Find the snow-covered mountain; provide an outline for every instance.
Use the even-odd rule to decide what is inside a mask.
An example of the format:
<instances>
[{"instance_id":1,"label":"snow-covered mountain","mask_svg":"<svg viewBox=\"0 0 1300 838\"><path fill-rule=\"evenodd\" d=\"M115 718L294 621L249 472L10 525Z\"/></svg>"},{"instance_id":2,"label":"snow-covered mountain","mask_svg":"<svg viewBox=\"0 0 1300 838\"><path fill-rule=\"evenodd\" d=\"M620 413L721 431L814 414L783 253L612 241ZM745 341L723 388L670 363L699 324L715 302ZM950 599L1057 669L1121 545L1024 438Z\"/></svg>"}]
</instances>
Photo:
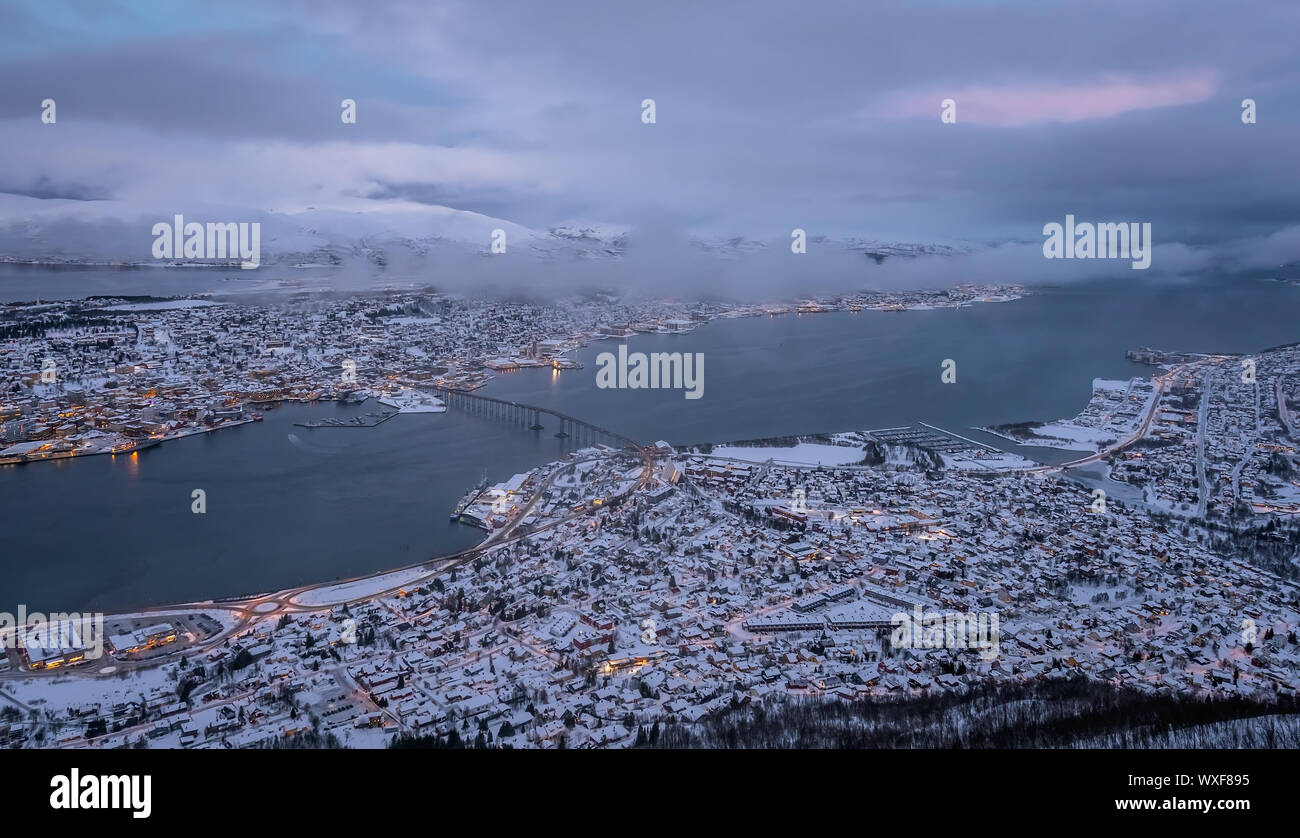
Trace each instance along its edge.
<instances>
[{"instance_id":1,"label":"snow-covered mountain","mask_svg":"<svg viewBox=\"0 0 1300 838\"><path fill-rule=\"evenodd\" d=\"M154 224L182 215L185 222L259 223L262 266L384 265L445 254L468 255L492 253L493 241L503 236L507 253L521 253L545 261L620 259L638 242L638 230L601 223L571 223L540 230L479 213L420 203L365 201L342 207L257 211L220 206L144 207L120 201L86 201L35 198L0 194L0 261L64 264L156 263L152 253ZM944 245L815 238L809 238L810 247L859 253L878 262L890 256L954 255L962 250ZM694 249L726 258L768 251L768 243L743 237L707 239L692 236L685 241Z\"/></svg>"}]
</instances>

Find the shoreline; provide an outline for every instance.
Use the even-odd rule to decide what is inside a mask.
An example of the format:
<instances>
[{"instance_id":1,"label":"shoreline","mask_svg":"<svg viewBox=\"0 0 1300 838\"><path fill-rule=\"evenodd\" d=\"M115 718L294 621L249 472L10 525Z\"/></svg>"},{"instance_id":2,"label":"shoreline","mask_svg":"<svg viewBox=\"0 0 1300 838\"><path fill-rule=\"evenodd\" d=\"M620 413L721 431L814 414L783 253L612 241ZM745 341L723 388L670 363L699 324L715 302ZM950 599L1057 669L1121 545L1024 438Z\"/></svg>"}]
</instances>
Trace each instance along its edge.
<instances>
[{"instance_id":1,"label":"shoreline","mask_svg":"<svg viewBox=\"0 0 1300 838\"><path fill-rule=\"evenodd\" d=\"M89 451L65 451L53 452L48 456L31 459L10 459L0 458L0 466L12 466L25 465L54 460L67 460L107 455L127 455L158 446L166 442L214 432L228 428L262 421L262 417L258 415L227 422L208 428L189 429L142 441L124 450L109 449ZM27 457L31 455L13 455L17 457ZM280 400L284 401L300 401L298 400Z\"/></svg>"},{"instance_id":2,"label":"shoreline","mask_svg":"<svg viewBox=\"0 0 1300 838\"><path fill-rule=\"evenodd\" d=\"M796 309L796 304L791 304L782 311L772 311L767 309L739 311L735 309L730 309L713 317L700 321L689 329L683 330L674 330L664 329L649 334L687 334L702 326L706 326L720 319L737 319L741 317L759 317L765 314L769 316L788 313L803 316ZM260 420L249 416L248 418L225 423L215 427L182 431L154 441L154 446L166 441L202 434ZM318 402L335 400L318 396L310 398L306 397L294 398L290 397L254 402L246 402L241 405L241 409L259 405L312 404ZM454 553L441 556L435 556L414 564L378 570L355 578L362 579L382 575L433 562L443 561L449 556L454 556L459 554ZM582 341L578 346L585 346L593 340L612 339L626 341L644 332L635 332L628 335L583 335L578 339ZM449 389L472 391L485 387L500 376L500 373L493 373L485 370L486 375L482 380L474 382L474 386L465 388L455 387ZM913 308L893 310L934 310L940 308L959 308L969 303L935 306L924 305ZM815 313L852 313L848 307L844 306ZM90 453L50 459L73 459L77 456L95 456ZM1017 296L1011 299L998 299L989 302L1009 302L1023 297ZM141 608L175 607L164 605L145 605ZM874 310L886 312L891 310L884 308L864 307ZM482 546L482 542L478 542L471 549L477 549ZM549 369L549 366L539 366L535 369ZM204 600L201 602L213 602L216 600Z\"/></svg>"},{"instance_id":3,"label":"shoreline","mask_svg":"<svg viewBox=\"0 0 1300 838\"><path fill-rule=\"evenodd\" d=\"M194 615L215 611L241 615L230 626L220 620L223 630L204 639L200 645L204 649L224 638L236 637L239 630L255 624L272 612L261 609L264 604L276 604L273 610L282 613L315 613L375 599L413 585L418 585L490 549L528 538L535 533L555 528L630 496L650 473L654 462L648 449L644 449L642 478L605 502L570 512L540 527L526 527L521 534L514 529L525 522L525 515L503 528L489 530L481 540L462 550L400 566L329 581L310 583L267 591L183 602L169 602L112 612L86 611L79 612L106 621L145 620L164 615ZM7 679L73 673L98 678L111 677L121 663L139 663L151 666L166 663L170 655L162 655L157 660L123 661L107 656L65 666L30 669L16 668L0 669L0 684ZM342 596L342 591L383 580L394 576L394 584L362 590L354 596ZM540 488L545 489L554 475L572 466L560 459L534 467L534 471L548 465L557 465ZM91 665L102 660L117 661L107 664L115 671L104 672Z\"/></svg>"},{"instance_id":4,"label":"shoreline","mask_svg":"<svg viewBox=\"0 0 1300 838\"><path fill-rule=\"evenodd\" d=\"M628 340L640 334L684 335L718 320L793 314L797 316L820 313L858 313L865 310L892 313L904 311L928 311L961 308L978 303L1014 302L1028 295L1023 288L1014 293L999 296L992 299L961 300L954 303L920 303L908 305L890 304L866 305L845 302L808 309L808 303L762 303L733 308L699 321L687 329L676 330L662 327L655 331L634 330L626 335L587 334L571 335L563 339L583 347L596 340ZM155 438L149 446L138 445L124 451L110 451L60 452L56 455L28 459L0 460L0 465L25 465L53 460L69 460L81 457L120 453L127 454L171 440L259 421L262 417L256 416L225 423L215 427L189 429ZM503 372L517 372L524 369L551 369L553 365L540 363L518 366L514 369L493 370L488 364L497 359L485 358L476 360L482 367L483 379L466 382L467 386L447 386L442 389L472 392L487 386ZM317 398L283 398L266 401L247 401L236 406L240 411L254 409L259 405L278 405L288 403L310 403L327 399ZM565 349L550 360L567 365L561 369L582 369L581 365L565 357L572 349ZM161 303L203 299L201 295L158 298ZM444 410L398 411L440 413ZM52 304L66 303L70 300L48 301ZM309 387L312 382L304 382L298 386Z\"/></svg>"}]
</instances>

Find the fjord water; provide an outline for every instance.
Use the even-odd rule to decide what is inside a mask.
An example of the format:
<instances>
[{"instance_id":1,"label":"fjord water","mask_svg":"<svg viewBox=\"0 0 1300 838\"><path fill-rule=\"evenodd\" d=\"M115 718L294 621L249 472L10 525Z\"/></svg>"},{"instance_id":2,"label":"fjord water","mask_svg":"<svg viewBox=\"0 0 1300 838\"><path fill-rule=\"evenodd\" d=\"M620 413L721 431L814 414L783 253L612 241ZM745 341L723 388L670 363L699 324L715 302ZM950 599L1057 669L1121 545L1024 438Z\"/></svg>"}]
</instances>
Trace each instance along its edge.
<instances>
[{"instance_id":1,"label":"fjord water","mask_svg":"<svg viewBox=\"0 0 1300 838\"><path fill-rule=\"evenodd\" d=\"M245 593L363 574L466 548L482 533L447 521L449 512L463 492L486 475L494 481L556 458L566 450L551 426L537 433L457 412L401 415L375 428L303 429L293 423L370 411L331 404L280 406L258 423L166 443L132 457L96 457L0 468L0 602L42 610L114 609ZM1093 378L1145 377L1151 369L1125 360L1124 350L1146 345L1181 351L1250 352L1300 339L1300 288L1282 283L1251 281L1227 284L1108 283L1037 289L1020 301L930 311L837 313L718 320L685 335L637 335L627 340L629 351L699 352L704 355L704 397L687 400L682 390L614 390L595 387L596 355L617 348L618 341L595 341L572 355L586 367L571 371L528 370L502 375L480 393L550 407L648 442L663 439L678 444L905 425L920 420L965 434L970 426L1071 417L1085 405ZM207 513L192 514L190 494L197 487L207 494ZM957 383L940 383L942 360L957 362ZM75 291L64 285L65 297L101 291Z\"/></svg>"},{"instance_id":2,"label":"fjord water","mask_svg":"<svg viewBox=\"0 0 1300 838\"><path fill-rule=\"evenodd\" d=\"M594 385L597 353L617 350L617 341L596 341L572 357L587 365L575 374L521 371L501 376L491 386L490 395L553 407L640 439L690 443L909 425L919 420L960 432L972 426L1073 417L1087 404L1093 379L1149 376L1153 368L1126 361L1125 350L1146 346L1188 352L1249 352L1300 340L1300 288L1277 282L1253 281L1230 285L1154 285L1114 283L1035 289L1021 300L925 311L829 313L719 320L685 335L639 335L628 339L628 352L702 352L704 356L704 397L686 400L683 390L597 389ZM941 363L948 358L956 362L956 384L941 383Z\"/></svg>"}]
</instances>

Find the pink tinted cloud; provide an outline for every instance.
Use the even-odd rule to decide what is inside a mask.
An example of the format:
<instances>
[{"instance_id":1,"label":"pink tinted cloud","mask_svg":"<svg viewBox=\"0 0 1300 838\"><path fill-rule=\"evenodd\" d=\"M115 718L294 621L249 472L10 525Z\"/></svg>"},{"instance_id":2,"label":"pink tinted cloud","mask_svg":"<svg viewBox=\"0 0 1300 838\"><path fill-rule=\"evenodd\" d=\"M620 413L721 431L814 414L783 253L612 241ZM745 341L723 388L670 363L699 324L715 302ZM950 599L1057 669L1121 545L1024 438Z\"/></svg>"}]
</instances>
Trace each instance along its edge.
<instances>
[{"instance_id":1,"label":"pink tinted cloud","mask_svg":"<svg viewBox=\"0 0 1300 838\"><path fill-rule=\"evenodd\" d=\"M893 93L883 104L882 114L896 118L927 117L938 118L942 99L955 99L958 123L1012 126L1046 122L1072 122L1111 117L1138 110L1203 102L1214 94L1218 86L1218 74L1213 70L1202 69L1156 79L1142 79L1115 73L1092 82L992 85Z\"/></svg>"}]
</instances>

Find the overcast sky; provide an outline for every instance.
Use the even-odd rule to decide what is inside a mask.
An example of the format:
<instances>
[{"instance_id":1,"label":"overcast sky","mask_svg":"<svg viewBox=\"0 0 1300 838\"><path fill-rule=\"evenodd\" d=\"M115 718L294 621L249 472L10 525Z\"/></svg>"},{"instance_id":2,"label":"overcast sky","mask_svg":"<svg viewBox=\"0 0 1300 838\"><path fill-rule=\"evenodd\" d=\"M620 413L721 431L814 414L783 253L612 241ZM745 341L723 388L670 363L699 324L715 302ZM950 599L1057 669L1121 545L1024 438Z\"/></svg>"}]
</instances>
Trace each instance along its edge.
<instances>
[{"instance_id":1,"label":"overcast sky","mask_svg":"<svg viewBox=\"0 0 1300 838\"><path fill-rule=\"evenodd\" d=\"M1082 220L1150 221L1170 264L1193 270L1278 264L1300 254L1300 3L1163 0L983 2L585 2L191 1L5 2L0 3L0 225L19 225L46 206L76 201L77 217L90 224L127 206L150 211L200 203L284 212L314 208L378 212L411 202L471 210L539 229L576 221L631 228L660 223L703 236L739 236L785 243L796 226L816 235L930 242L1018 243L1037 253L1044 224L1072 212ZM357 125L339 120L343 98L357 101ZM41 124L41 101L56 99L57 124ZM1258 124L1243 125L1241 101L1256 99ZM957 124L940 122L940 101L955 99ZM657 123L643 125L641 102L654 98Z\"/></svg>"}]
</instances>

